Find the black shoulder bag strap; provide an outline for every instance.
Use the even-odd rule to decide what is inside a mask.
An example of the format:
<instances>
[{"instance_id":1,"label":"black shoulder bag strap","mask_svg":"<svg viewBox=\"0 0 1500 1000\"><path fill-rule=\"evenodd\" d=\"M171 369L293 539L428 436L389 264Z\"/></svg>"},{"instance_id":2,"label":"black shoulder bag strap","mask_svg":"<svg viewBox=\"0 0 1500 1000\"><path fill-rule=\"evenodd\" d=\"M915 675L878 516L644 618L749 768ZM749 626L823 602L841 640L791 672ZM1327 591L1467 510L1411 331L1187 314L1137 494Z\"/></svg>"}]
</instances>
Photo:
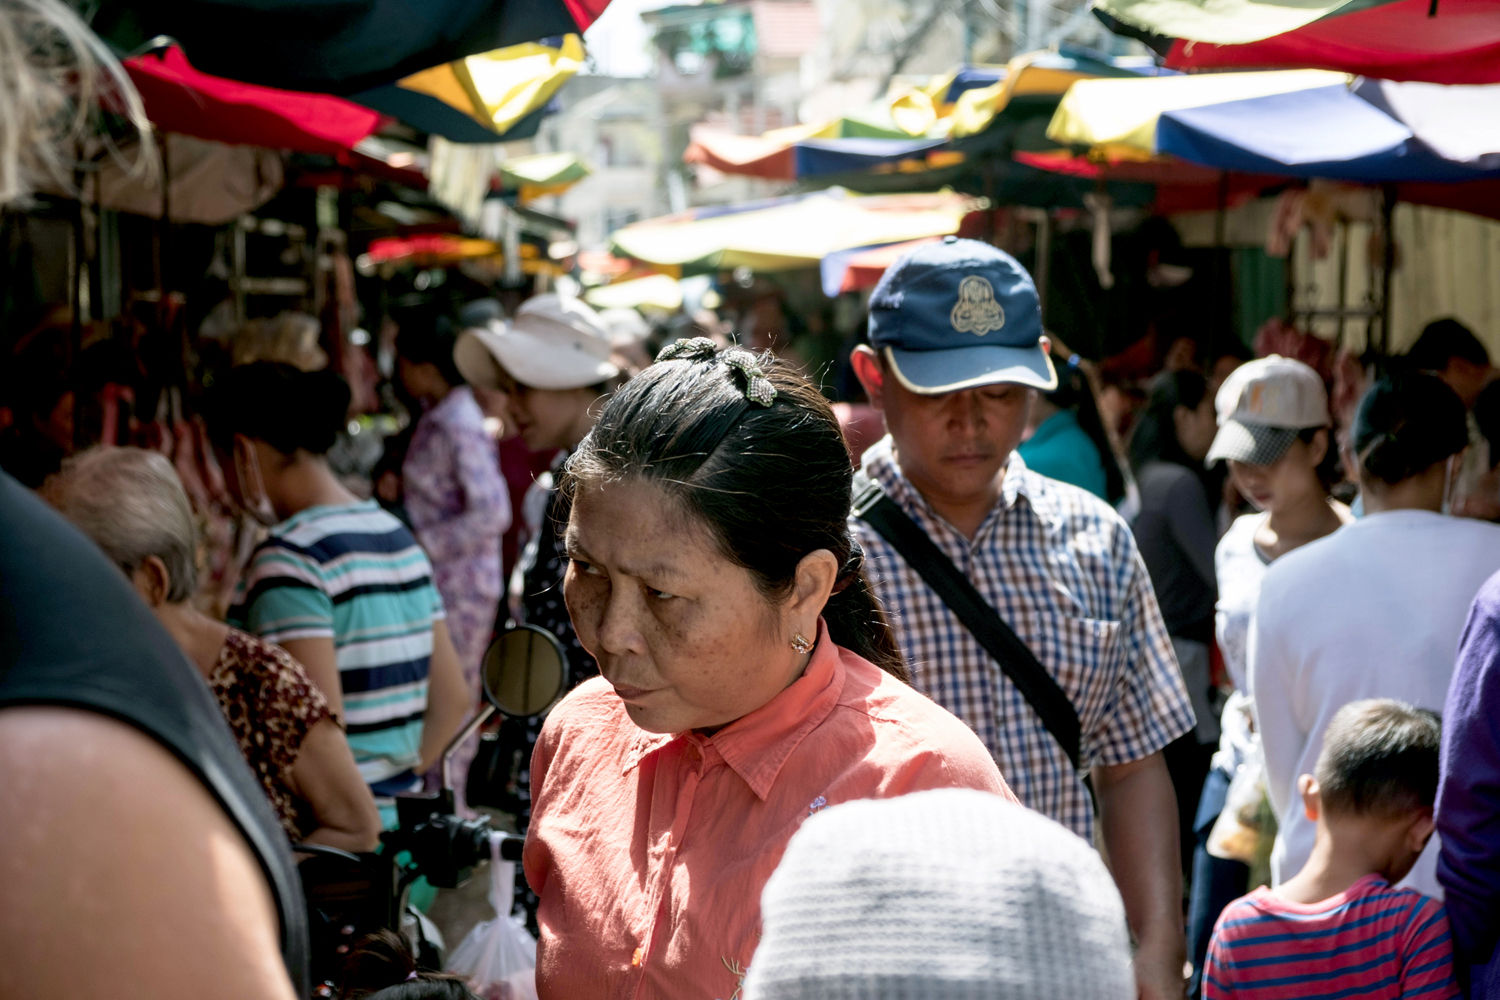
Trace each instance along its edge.
<instances>
[{"instance_id":1,"label":"black shoulder bag strap","mask_svg":"<svg viewBox=\"0 0 1500 1000\"><path fill-rule=\"evenodd\" d=\"M1067 694L994 608L927 535L878 484L862 473L855 473L853 513L867 523L899 552L987 651L1016 688L1067 755L1075 770L1081 772L1081 724L1076 710Z\"/></svg>"}]
</instances>

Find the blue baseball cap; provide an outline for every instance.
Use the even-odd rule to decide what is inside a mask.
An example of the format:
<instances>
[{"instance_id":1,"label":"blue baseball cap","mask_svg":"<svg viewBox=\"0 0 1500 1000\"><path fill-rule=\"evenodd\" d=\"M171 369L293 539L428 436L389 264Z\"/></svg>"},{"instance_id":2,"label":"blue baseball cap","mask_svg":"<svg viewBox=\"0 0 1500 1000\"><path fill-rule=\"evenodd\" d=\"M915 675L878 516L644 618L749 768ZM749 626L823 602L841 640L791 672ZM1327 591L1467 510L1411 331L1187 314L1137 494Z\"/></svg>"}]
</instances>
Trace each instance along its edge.
<instances>
[{"instance_id":1,"label":"blue baseball cap","mask_svg":"<svg viewBox=\"0 0 1500 1000\"><path fill-rule=\"evenodd\" d=\"M1057 375L1044 345L1039 298L1031 276L1012 256L986 243L949 236L939 243L924 245L905 255L886 271L870 299L869 340L872 347L883 354L900 383L912 392L931 395L1000 383L1015 383L1047 391L1057 388Z\"/></svg>"}]
</instances>

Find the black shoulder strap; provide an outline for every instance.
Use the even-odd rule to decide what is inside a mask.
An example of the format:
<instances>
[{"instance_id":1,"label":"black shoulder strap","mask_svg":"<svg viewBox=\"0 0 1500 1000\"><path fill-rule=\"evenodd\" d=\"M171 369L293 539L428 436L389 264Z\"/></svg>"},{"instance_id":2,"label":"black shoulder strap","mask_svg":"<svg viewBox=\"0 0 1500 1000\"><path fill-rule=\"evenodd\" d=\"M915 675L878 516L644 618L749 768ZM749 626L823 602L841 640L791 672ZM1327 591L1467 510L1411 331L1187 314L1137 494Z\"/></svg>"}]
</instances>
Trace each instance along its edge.
<instances>
[{"instance_id":1,"label":"black shoulder strap","mask_svg":"<svg viewBox=\"0 0 1500 1000\"><path fill-rule=\"evenodd\" d=\"M867 523L900 553L986 650L1019 691L1068 756L1075 769L1081 771L1081 724L1076 710L1067 694L994 608L927 535L873 480L861 473L855 473L853 513Z\"/></svg>"}]
</instances>

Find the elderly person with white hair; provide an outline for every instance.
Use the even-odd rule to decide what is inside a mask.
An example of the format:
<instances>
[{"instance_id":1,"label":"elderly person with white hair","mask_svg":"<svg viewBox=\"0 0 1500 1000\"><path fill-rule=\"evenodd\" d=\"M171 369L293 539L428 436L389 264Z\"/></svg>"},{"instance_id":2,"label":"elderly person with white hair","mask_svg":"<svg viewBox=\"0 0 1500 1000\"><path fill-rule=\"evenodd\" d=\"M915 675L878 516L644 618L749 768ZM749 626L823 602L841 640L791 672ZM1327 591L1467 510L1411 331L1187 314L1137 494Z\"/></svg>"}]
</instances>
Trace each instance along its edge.
<instances>
[{"instance_id":1,"label":"elderly person with white hair","mask_svg":"<svg viewBox=\"0 0 1500 1000\"><path fill-rule=\"evenodd\" d=\"M121 570L209 685L241 749L292 841L366 852L376 847L380 825L373 797L359 773L343 732L329 711L329 704L298 661L280 648L208 617L191 604L197 573L197 534L188 498L170 462L158 453L136 448L96 447L71 458L43 487L42 496L102 549Z\"/></svg>"}]
</instances>

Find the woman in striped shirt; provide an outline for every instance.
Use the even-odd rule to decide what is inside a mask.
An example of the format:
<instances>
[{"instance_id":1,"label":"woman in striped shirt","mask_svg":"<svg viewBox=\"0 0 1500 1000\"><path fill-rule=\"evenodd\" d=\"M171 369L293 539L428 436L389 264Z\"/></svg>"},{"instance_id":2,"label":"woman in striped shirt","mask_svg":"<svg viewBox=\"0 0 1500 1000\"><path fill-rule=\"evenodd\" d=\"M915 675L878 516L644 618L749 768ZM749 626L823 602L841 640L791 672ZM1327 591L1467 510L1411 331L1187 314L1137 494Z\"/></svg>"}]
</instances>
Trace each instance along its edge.
<instances>
[{"instance_id":1,"label":"woman in striped shirt","mask_svg":"<svg viewBox=\"0 0 1500 1000\"><path fill-rule=\"evenodd\" d=\"M207 402L210 435L226 466L231 487L243 509L270 529L244 571L230 615L232 623L283 647L305 666L345 730L361 774L378 801L414 788L461 725L470 706L427 557L406 527L371 500L360 500L337 479L325 457L345 421L350 397L347 384L332 372L302 372L285 364L263 362L232 369L219 380ZM381 813L388 826L394 813L386 806Z\"/></svg>"}]
</instances>

